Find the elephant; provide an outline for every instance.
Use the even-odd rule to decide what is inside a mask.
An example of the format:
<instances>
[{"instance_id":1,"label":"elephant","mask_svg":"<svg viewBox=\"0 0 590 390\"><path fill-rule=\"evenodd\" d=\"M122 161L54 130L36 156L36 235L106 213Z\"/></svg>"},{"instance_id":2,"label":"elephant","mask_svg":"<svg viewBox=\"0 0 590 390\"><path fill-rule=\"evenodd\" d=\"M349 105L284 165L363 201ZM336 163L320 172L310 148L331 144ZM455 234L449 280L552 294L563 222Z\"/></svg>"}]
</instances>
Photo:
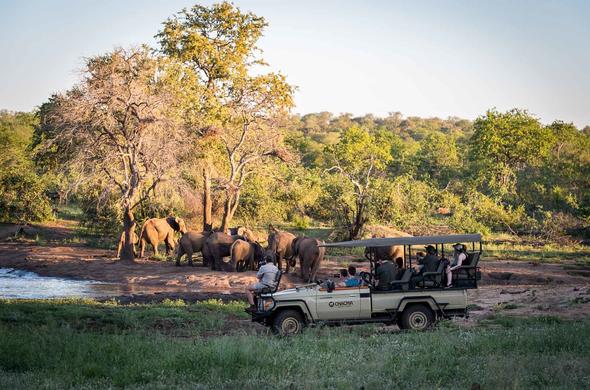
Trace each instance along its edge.
<instances>
[{"instance_id":1,"label":"elephant","mask_svg":"<svg viewBox=\"0 0 590 390\"><path fill-rule=\"evenodd\" d=\"M230 249L232 244L239 239L254 243L253 234L245 228L242 235L231 235L221 232L213 232L206 241L202 251L203 257L203 263L205 266L209 265L212 270L223 270L223 258L231 256Z\"/></svg>"},{"instance_id":2,"label":"elephant","mask_svg":"<svg viewBox=\"0 0 590 390\"><path fill-rule=\"evenodd\" d=\"M269 233L267 241L268 243L268 250L273 251L273 263L277 264L280 271L282 268L282 260L286 258L286 273L289 273L290 267L295 268L296 262L294 259L292 249L292 243L296 236L290 232L280 231L269 224Z\"/></svg>"},{"instance_id":3,"label":"elephant","mask_svg":"<svg viewBox=\"0 0 590 390\"><path fill-rule=\"evenodd\" d=\"M388 246L384 247L367 247L365 250L366 257L370 251L373 251L375 261L380 260L384 260L395 261L400 268L405 268L406 264L405 263L404 250L404 246ZM412 235L401 232L397 233L392 237L409 237ZM371 238L377 238L375 235Z\"/></svg>"},{"instance_id":4,"label":"elephant","mask_svg":"<svg viewBox=\"0 0 590 390\"><path fill-rule=\"evenodd\" d=\"M164 241L166 245L166 255L169 255L170 251L174 248L174 233L177 231L183 234L187 232L186 226L183 220L177 217L170 216L166 218L155 218L149 219L143 224L140 235L140 257L143 257L146 245L151 244L154 249L154 254L158 256L158 245L160 241Z\"/></svg>"},{"instance_id":5,"label":"elephant","mask_svg":"<svg viewBox=\"0 0 590 390\"><path fill-rule=\"evenodd\" d=\"M177 250L176 265L180 267L180 261L182 256L186 254L188 261L188 266L193 266L193 261L192 257L194 253L201 252L206 241L212 232L208 231L202 232L192 231L188 231L180 238L179 243Z\"/></svg>"},{"instance_id":6,"label":"elephant","mask_svg":"<svg viewBox=\"0 0 590 390\"><path fill-rule=\"evenodd\" d=\"M248 270L253 270L257 269L257 263L261 260L264 255L264 251L261 245L257 242L252 243L238 238L230 247L231 260L230 265L231 271L236 271L238 272Z\"/></svg>"},{"instance_id":7,"label":"elephant","mask_svg":"<svg viewBox=\"0 0 590 390\"><path fill-rule=\"evenodd\" d=\"M138 244L139 240L139 236L136 234L135 229L136 225L135 221L132 222L131 231L131 239L133 247L133 251L134 257L137 257L136 244ZM120 254L123 248L125 240L125 231L123 231L120 236L120 237L117 250L117 257L120 257Z\"/></svg>"},{"instance_id":8,"label":"elephant","mask_svg":"<svg viewBox=\"0 0 590 390\"><path fill-rule=\"evenodd\" d=\"M296 237L292 243L292 253L294 257L300 259L300 275L303 280L309 283L315 281L315 279L321 263L325 254L325 248L318 246L324 243L317 239L309 237Z\"/></svg>"}]
</instances>

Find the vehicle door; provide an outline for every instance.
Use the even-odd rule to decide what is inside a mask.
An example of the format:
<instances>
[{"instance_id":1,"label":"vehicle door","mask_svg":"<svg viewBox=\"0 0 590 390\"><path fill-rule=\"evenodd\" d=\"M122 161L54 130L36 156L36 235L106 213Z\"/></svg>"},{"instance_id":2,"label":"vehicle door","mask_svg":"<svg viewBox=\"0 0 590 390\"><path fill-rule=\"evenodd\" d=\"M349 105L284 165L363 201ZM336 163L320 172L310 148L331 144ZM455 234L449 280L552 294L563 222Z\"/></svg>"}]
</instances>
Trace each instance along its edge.
<instances>
[{"instance_id":1,"label":"vehicle door","mask_svg":"<svg viewBox=\"0 0 590 390\"><path fill-rule=\"evenodd\" d=\"M319 320L353 320L359 318L361 312L360 287L338 287L329 293L326 288L320 288L317 295L316 304L316 309Z\"/></svg>"}]
</instances>

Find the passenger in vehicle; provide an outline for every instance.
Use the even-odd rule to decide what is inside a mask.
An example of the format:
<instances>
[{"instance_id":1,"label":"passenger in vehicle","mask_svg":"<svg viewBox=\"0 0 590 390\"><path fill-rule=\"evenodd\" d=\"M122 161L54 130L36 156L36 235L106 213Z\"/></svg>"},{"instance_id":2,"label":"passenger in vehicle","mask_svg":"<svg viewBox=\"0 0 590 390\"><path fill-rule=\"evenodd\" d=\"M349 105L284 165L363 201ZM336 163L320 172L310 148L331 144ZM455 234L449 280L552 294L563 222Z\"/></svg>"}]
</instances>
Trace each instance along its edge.
<instances>
[{"instance_id":1,"label":"passenger in vehicle","mask_svg":"<svg viewBox=\"0 0 590 390\"><path fill-rule=\"evenodd\" d=\"M273 289L277 286L275 281L277 277L278 269L272 261L267 262L267 258L263 257L258 264L259 265L259 269L256 275L259 281L250 286L249 287L246 292L247 298L250 305L249 310L255 310L256 308L254 302L254 293L260 293L266 289Z\"/></svg>"},{"instance_id":2,"label":"passenger in vehicle","mask_svg":"<svg viewBox=\"0 0 590 390\"><path fill-rule=\"evenodd\" d=\"M425 247L426 251L426 254L419 263L422 267L419 274L422 274L426 272L436 272L440 261L436 254L436 249L433 245L429 245Z\"/></svg>"},{"instance_id":3,"label":"passenger in vehicle","mask_svg":"<svg viewBox=\"0 0 590 390\"><path fill-rule=\"evenodd\" d=\"M375 277L378 281L376 289L382 291L390 289L390 282L394 281L397 273L397 265L388 260L382 260L377 262L377 266L375 272Z\"/></svg>"},{"instance_id":4,"label":"passenger in vehicle","mask_svg":"<svg viewBox=\"0 0 590 390\"><path fill-rule=\"evenodd\" d=\"M357 276L356 268L352 265L349 265L348 270L349 277L344 281L344 285L347 287L355 287L360 286L362 283L361 277Z\"/></svg>"},{"instance_id":5,"label":"passenger in vehicle","mask_svg":"<svg viewBox=\"0 0 590 390\"><path fill-rule=\"evenodd\" d=\"M340 269L340 274L339 278L342 278L340 279L345 280L349 275L347 269Z\"/></svg>"},{"instance_id":6,"label":"passenger in vehicle","mask_svg":"<svg viewBox=\"0 0 590 390\"><path fill-rule=\"evenodd\" d=\"M453 258L449 265L446 268L447 283L446 286L447 288L452 286L452 272L460 268L467 258L466 247L462 244L458 243L453 245L454 251Z\"/></svg>"}]
</instances>

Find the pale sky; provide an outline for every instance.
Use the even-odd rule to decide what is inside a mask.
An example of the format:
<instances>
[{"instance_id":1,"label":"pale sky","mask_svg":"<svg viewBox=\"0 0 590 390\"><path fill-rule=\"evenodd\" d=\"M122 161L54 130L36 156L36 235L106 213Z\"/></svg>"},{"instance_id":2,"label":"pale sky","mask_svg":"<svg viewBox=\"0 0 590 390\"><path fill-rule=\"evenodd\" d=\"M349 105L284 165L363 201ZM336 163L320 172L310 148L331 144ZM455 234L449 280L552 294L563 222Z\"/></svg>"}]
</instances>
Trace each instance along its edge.
<instances>
[{"instance_id":1,"label":"pale sky","mask_svg":"<svg viewBox=\"0 0 590 390\"><path fill-rule=\"evenodd\" d=\"M252 0L233 2L240 8L265 17L270 25L260 43L272 70L280 70L299 89L295 96L297 113L328 111L335 113L349 112L358 115L372 113L381 116L397 110L405 115L475 118L494 106L503 111L515 107L527 109L546 123L559 119L574 123L580 128L590 123L590 1L324 1ZM104 53L118 46L126 47L143 43L155 45L154 37L165 19L196 1L174 0L77 0L0 0L0 109L28 111L41 104L53 93L70 88L76 81L85 57Z\"/></svg>"}]
</instances>

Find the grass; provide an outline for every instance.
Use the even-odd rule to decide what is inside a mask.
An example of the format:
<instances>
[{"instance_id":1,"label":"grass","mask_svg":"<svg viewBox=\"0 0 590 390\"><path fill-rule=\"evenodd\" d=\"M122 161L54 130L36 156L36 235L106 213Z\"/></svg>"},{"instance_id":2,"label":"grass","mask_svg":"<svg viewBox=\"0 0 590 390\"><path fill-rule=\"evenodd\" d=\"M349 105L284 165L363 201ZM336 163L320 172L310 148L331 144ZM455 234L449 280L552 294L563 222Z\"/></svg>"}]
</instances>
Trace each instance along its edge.
<instances>
[{"instance_id":1,"label":"grass","mask_svg":"<svg viewBox=\"0 0 590 390\"><path fill-rule=\"evenodd\" d=\"M467 388L477 383L483 388L588 388L590 381L590 320L571 322L549 317L530 319L507 318L497 314L473 329L462 329L446 321L432 331L419 333L394 331L378 326L309 329L303 335L291 338L281 338L265 334L254 334L252 326L222 328L228 323L244 319L243 304L214 301L192 304L170 301L157 305L119 305L113 302L99 303L92 301L0 301L0 388L134 387L139 388L338 388Z\"/></svg>"},{"instance_id":2,"label":"grass","mask_svg":"<svg viewBox=\"0 0 590 390\"><path fill-rule=\"evenodd\" d=\"M590 247L579 245L570 245L566 246L552 243L546 243L542 246L535 246L528 244L495 244L489 243L484 245L484 253L486 258L495 258L507 260L525 261L543 263L573 263L580 266L590 266Z\"/></svg>"}]
</instances>

